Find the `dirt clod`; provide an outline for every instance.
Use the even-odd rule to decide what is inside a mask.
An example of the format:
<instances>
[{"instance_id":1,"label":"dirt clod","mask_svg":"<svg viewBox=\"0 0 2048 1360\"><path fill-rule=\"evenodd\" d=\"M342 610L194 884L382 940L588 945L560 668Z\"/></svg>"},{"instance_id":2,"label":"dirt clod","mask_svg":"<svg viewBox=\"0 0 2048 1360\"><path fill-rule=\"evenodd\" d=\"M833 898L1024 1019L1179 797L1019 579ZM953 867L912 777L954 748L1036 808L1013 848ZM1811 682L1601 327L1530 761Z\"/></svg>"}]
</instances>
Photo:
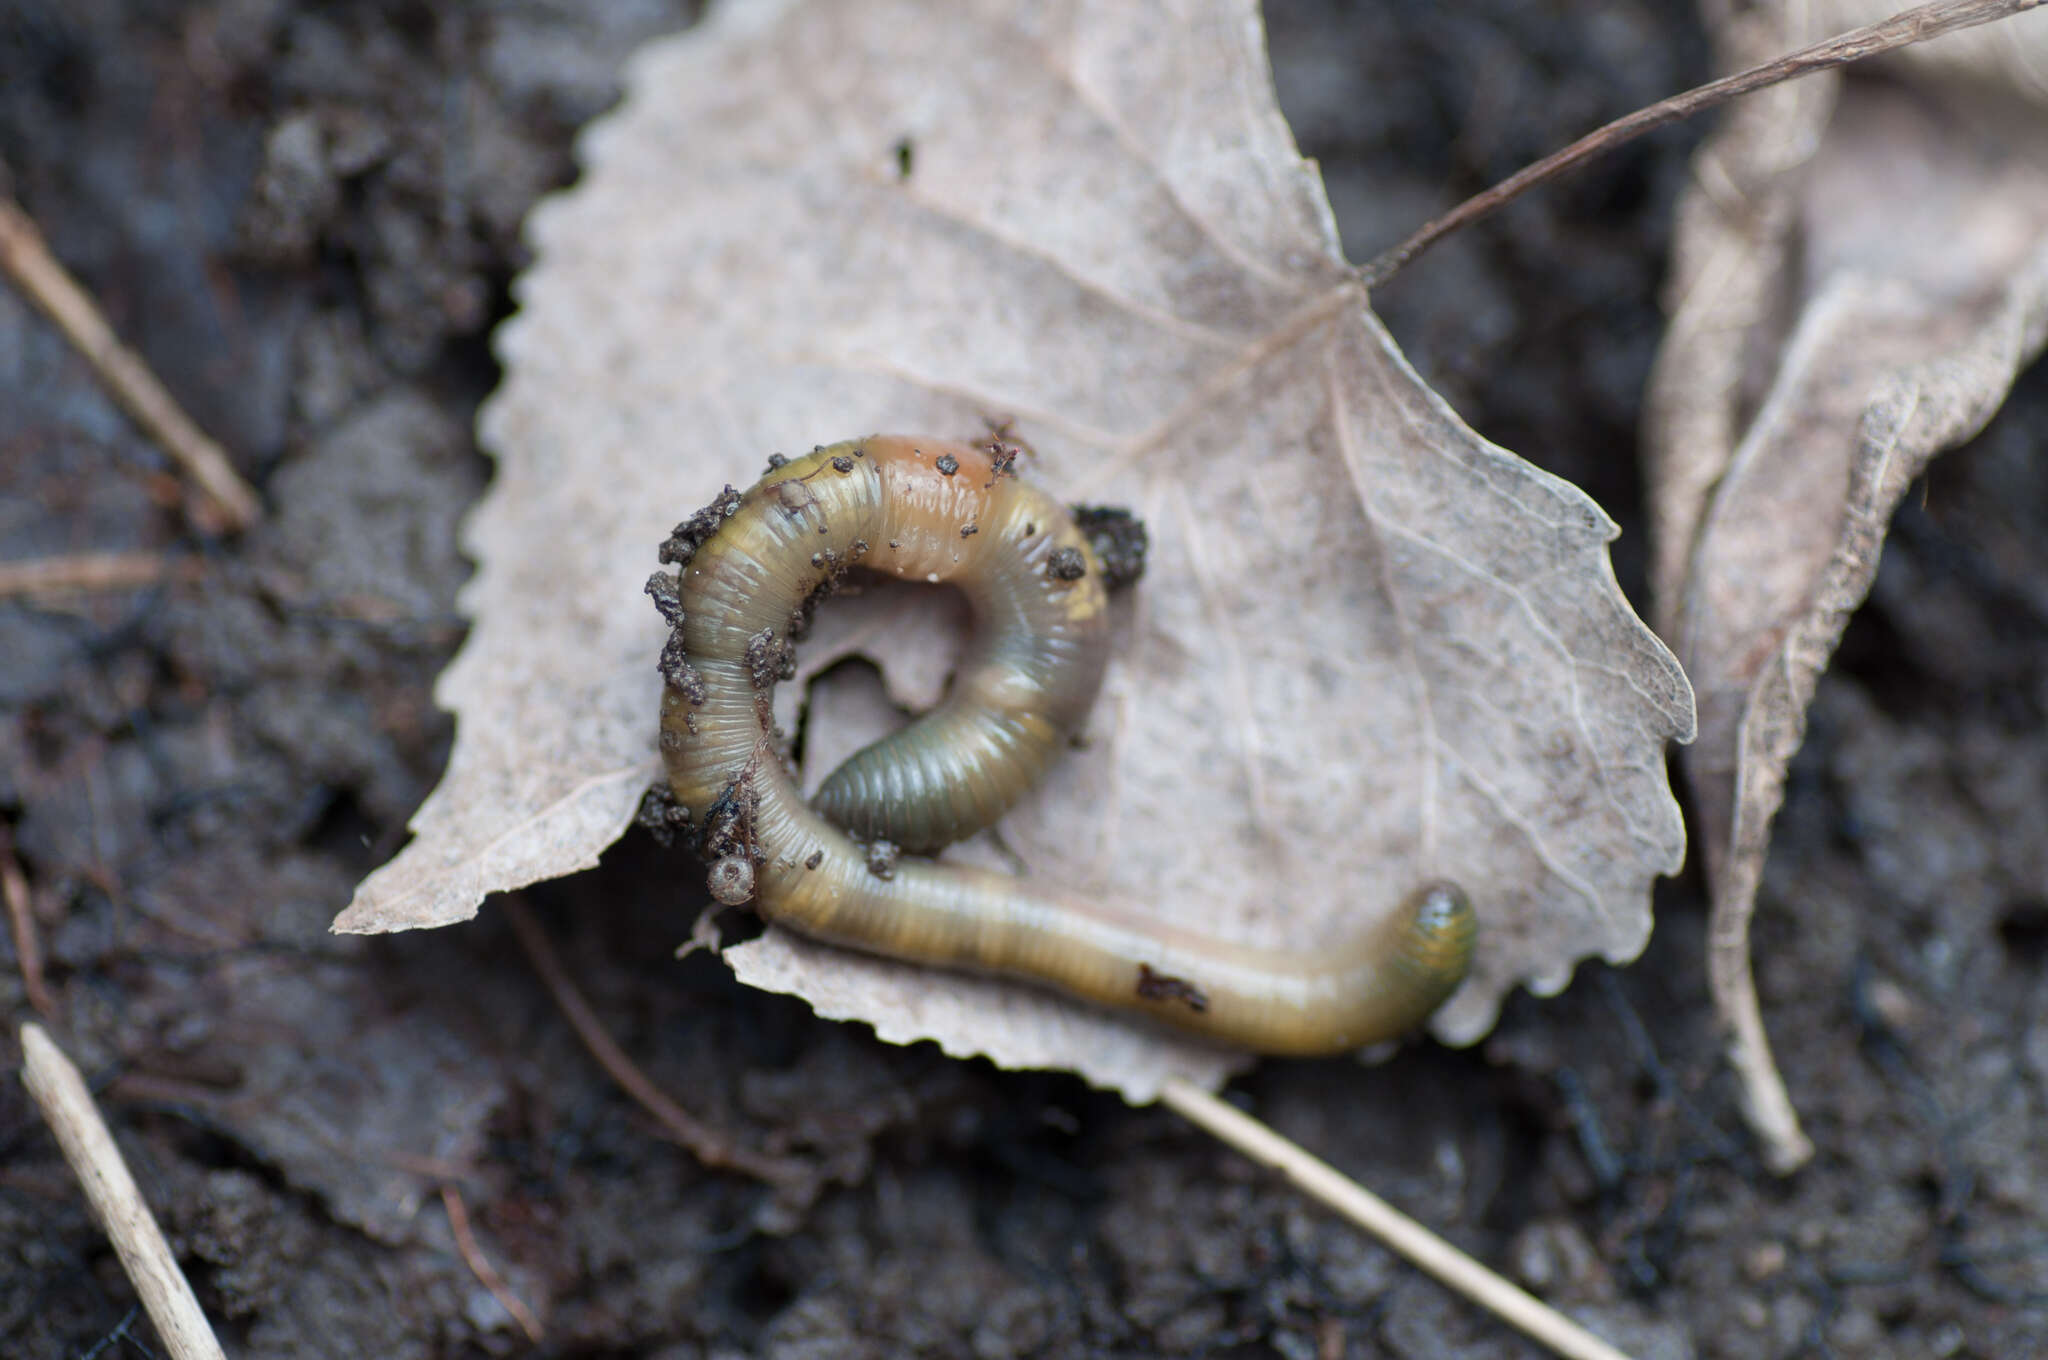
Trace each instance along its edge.
<instances>
[{"instance_id":1,"label":"dirt clod","mask_svg":"<svg viewBox=\"0 0 2048 1360\"><path fill-rule=\"evenodd\" d=\"M878 838L865 845L865 861L868 872L878 879L889 880L894 878L896 867L902 853L900 847L889 840Z\"/></svg>"},{"instance_id":2,"label":"dirt clod","mask_svg":"<svg viewBox=\"0 0 2048 1360\"><path fill-rule=\"evenodd\" d=\"M745 648L744 659L748 668L750 684L758 692L765 693L779 682L793 679L796 672L796 651L786 639L778 637L773 630L764 628L749 638Z\"/></svg>"},{"instance_id":3,"label":"dirt clod","mask_svg":"<svg viewBox=\"0 0 2048 1360\"><path fill-rule=\"evenodd\" d=\"M1195 1012L1205 1012L1208 1008L1208 997L1199 987L1185 979L1153 970L1150 966L1140 963L1135 993L1144 1000L1178 1003Z\"/></svg>"},{"instance_id":4,"label":"dirt clod","mask_svg":"<svg viewBox=\"0 0 2048 1360\"><path fill-rule=\"evenodd\" d=\"M1138 581L1144 573L1149 542L1149 534L1143 521L1122 507L1077 505L1072 508L1076 523L1102 565L1106 587L1112 591L1124 588Z\"/></svg>"},{"instance_id":5,"label":"dirt clod","mask_svg":"<svg viewBox=\"0 0 2048 1360\"><path fill-rule=\"evenodd\" d=\"M670 786L664 781L656 781L644 793L635 818L636 823L664 847L672 845L678 832L686 830L691 822L690 809L677 800Z\"/></svg>"},{"instance_id":6,"label":"dirt clod","mask_svg":"<svg viewBox=\"0 0 2048 1360\"><path fill-rule=\"evenodd\" d=\"M718 528L740 508L743 498L740 492L728 484L711 502L679 524L659 548L658 560L666 565L681 566L689 564L699 547L717 532Z\"/></svg>"}]
</instances>

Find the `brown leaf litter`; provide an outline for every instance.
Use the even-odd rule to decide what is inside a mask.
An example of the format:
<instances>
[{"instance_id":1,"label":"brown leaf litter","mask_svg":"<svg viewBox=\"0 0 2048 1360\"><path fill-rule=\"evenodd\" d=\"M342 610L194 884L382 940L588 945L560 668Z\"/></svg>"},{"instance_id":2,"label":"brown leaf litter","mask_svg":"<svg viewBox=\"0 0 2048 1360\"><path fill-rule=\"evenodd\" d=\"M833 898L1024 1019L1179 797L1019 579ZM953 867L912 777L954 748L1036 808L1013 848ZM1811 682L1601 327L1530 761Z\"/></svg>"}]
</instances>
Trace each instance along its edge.
<instances>
[{"instance_id":1,"label":"brown leaf litter","mask_svg":"<svg viewBox=\"0 0 2048 1360\"><path fill-rule=\"evenodd\" d=\"M1913 48L1876 70L1821 77L1771 91L1738 108L1695 160L1695 181L1679 210L1670 328L1653 377L1646 420L1659 629L1675 646L1698 692L1700 736L1684 763L1697 803L1711 894L1709 976L1752 1121L1773 1167L1789 1172L1812 1153L1771 1057L1748 961L1748 931L1775 816L1818 677L1871 584L1891 512L1929 459L1979 430L2048 335L2048 58L2048 15L2035 14ZM1887 6L1841 1L1816 8L1803 34L1779 7L1753 10L1718 33L1731 66L1768 56L1808 37L1880 18Z\"/></svg>"}]
</instances>

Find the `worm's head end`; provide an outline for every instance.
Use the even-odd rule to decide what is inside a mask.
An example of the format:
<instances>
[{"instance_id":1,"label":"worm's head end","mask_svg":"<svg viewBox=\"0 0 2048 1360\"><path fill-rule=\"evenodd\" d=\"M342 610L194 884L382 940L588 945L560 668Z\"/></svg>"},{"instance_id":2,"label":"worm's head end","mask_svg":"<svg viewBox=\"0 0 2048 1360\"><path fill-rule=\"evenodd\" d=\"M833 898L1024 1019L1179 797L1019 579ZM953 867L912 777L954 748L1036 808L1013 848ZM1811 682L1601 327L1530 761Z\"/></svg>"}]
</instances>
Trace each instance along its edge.
<instances>
[{"instance_id":1,"label":"worm's head end","mask_svg":"<svg viewBox=\"0 0 2048 1360\"><path fill-rule=\"evenodd\" d=\"M1411 961L1430 983L1439 1003L1460 986L1470 969L1478 929L1477 914L1467 894L1458 885L1447 880L1434 880L1420 887L1413 896L1413 925L1410 934Z\"/></svg>"}]
</instances>

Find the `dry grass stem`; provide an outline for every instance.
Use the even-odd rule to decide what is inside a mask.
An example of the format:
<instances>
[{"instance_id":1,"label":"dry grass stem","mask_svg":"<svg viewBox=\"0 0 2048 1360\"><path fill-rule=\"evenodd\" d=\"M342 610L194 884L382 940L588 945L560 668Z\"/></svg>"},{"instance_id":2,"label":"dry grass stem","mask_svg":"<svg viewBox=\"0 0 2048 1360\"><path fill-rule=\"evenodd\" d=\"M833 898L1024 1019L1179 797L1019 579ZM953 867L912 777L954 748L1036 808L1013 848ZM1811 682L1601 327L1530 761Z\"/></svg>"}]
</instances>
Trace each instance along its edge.
<instances>
[{"instance_id":1,"label":"dry grass stem","mask_svg":"<svg viewBox=\"0 0 2048 1360\"><path fill-rule=\"evenodd\" d=\"M262 516L256 493L234 470L223 448L198 428L138 355L121 343L92 299L50 253L37 226L13 200L0 196L0 269L57 324L123 409L186 471L206 498L207 509L198 516L204 529L233 532L242 530Z\"/></svg>"},{"instance_id":2,"label":"dry grass stem","mask_svg":"<svg viewBox=\"0 0 2048 1360\"><path fill-rule=\"evenodd\" d=\"M1624 1353L1493 1272L1294 1143L1210 1093L1183 1080L1171 1077L1161 1091L1161 1102L1253 1160L1279 1170L1305 1192L1344 1215L1409 1262L1567 1360L1629 1360Z\"/></svg>"},{"instance_id":3,"label":"dry grass stem","mask_svg":"<svg viewBox=\"0 0 2048 1360\"><path fill-rule=\"evenodd\" d=\"M39 1025L32 1022L21 1026L22 1080L54 1134L66 1160L80 1180L96 1218L104 1227L128 1276L173 1360L226 1360L222 1350L95 1105L81 1075Z\"/></svg>"},{"instance_id":4,"label":"dry grass stem","mask_svg":"<svg viewBox=\"0 0 2048 1360\"><path fill-rule=\"evenodd\" d=\"M168 578L185 579L198 575L198 563L177 562L161 554L145 552L106 552L7 562L0 562L0 599L74 596L152 587Z\"/></svg>"}]
</instances>

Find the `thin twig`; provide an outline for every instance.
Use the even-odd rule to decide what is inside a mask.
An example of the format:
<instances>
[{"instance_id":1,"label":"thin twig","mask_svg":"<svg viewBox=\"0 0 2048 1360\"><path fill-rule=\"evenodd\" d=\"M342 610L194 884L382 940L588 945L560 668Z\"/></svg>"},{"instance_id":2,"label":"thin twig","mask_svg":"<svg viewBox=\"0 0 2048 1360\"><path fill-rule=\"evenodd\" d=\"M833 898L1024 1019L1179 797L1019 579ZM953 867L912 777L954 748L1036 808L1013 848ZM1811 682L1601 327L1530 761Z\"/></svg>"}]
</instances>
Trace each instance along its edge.
<instances>
[{"instance_id":1,"label":"thin twig","mask_svg":"<svg viewBox=\"0 0 2048 1360\"><path fill-rule=\"evenodd\" d=\"M543 1333L537 1318L521 1299L511 1291L507 1282L483 1253L473 1234L464 1201L454 1184L442 1183L440 1194L459 1253L470 1270L522 1329L532 1343L537 1345L543 1340Z\"/></svg>"},{"instance_id":2,"label":"thin twig","mask_svg":"<svg viewBox=\"0 0 2048 1360\"><path fill-rule=\"evenodd\" d=\"M582 1043L614 1082L661 1123L673 1139L693 1153L704 1165L740 1171L772 1184L809 1179L812 1169L801 1159L776 1157L750 1148L696 1118L659 1089L618 1046L567 973L535 917L518 897L507 897L505 908L511 927L537 973Z\"/></svg>"},{"instance_id":3,"label":"thin twig","mask_svg":"<svg viewBox=\"0 0 2048 1360\"><path fill-rule=\"evenodd\" d=\"M1161 1102L1250 1158L1280 1171L1300 1188L1353 1221L1411 1263L1568 1360L1627 1360L1626 1354L1491 1271L1291 1141L1208 1092L1180 1078L1169 1078L1161 1092Z\"/></svg>"},{"instance_id":4,"label":"thin twig","mask_svg":"<svg viewBox=\"0 0 2048 1360\"><path fill-rule=\"evenodd\" d=\"M92 594L152 587L167 578L188 579L201 574L198 562L176 560L154 552L108 552L0 562L0 598Z\"/></svg>"},{"instance_id":5,"label":"thin twig","mask_svg":"<svg viewBox=\"0 0 2048 1360\"><path fill-rule=\"evenodd\" d=\"M1664 100L1609 123L1458 205L1361 267L1357 276L1368 289L1379 287L1407 263L1442 238L1494 212L1533 188L1641 135L1783 81L1853 63L1957 30L1992 22L2036 7L2048 0L1935 0L1875 24L1865 26Z\"/></svg>"},{"instance_id":6,"label":"thin twig","mask_svg":"<svg viewBox=\"0 0 2048 1360\"><path fill-rule=\"evenodd\" d=\"M199 429L136 353L122 345L92 299L51 254L37 226L12 199L0 195L0 269L57 324L118 403L189 474L210 503L212 527L231 532L242 530L262 516L256 493L235 472L223 448Z\"/></svg>"},{"instance_id":7,"label":"thin twig","mask_svg":"<svg viewBox=\"0 0 2048 1360\"><path fill-rule=\"evenodd\" d=\"M11 832L0 826L0 899L4 899L25 996L31 1007L46 1020L55 1018L55 1006L44 977L39 933L34 919L32 896L24 873L14 853Z\"/></svg>"},{"instance_id":8,"label":"thin twig","mask_svg":"<svg viewBox=\"0 0 2048 1360\"><path fill-rule=\"evenodd\" d=\"M31 1022L21 1026L22 1080L48 1123L161 1338L174 1360L225 1360L224 1354L77 1070L38 1024Z\"/></svg>"}]
</instances>

